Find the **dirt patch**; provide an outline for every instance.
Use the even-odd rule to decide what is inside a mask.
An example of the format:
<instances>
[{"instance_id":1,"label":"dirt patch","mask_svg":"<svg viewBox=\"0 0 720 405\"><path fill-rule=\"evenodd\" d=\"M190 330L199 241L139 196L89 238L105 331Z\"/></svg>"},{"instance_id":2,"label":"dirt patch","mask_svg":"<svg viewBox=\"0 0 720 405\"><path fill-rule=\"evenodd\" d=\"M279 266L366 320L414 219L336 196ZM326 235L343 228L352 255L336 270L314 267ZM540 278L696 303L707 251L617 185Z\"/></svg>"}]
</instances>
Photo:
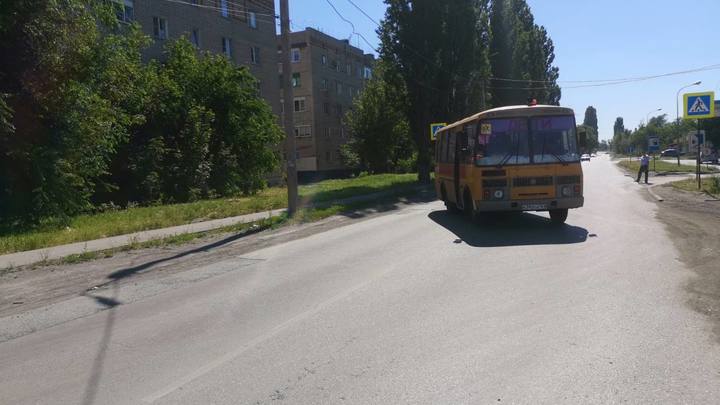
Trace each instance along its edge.
<instances>
[{"instance_id":1,"label":"dirt patch","mask_svg":"<svg viewBox=\"0 0 720 405\"><path fill-rule=\"evenodd\" d=\"M687 290L690 295L689 303L694 309L710 318L714 325L715 338L720 342L720 201L706 194L681 191L667 185L662 185L652 189L663 198L664 202L659 203L658 219L663 222L681 255L681 260L697 274L686 286Z\"/></svg>"},{"instance_id":2,"label":"dirt patch","mask_svg":"<svg viewBox=\"0 0 720 405\"><path fill-rule=\"evenodd\" d=\"M95 288L128 283L139 283L164 277L241 256L249 252L276 245L393 212L411 205L435 200L434 191L424 189L412 198L399 198L378 202L375 207L341 214L315 222L281 227L277 229L255 233L249 232L217 234L196 239L186 244L159 248L142 249L116 253L112 257L93 260L83 263L14 268L0 273L0 318L6 317L73 298Z\"/></svg>"}]
</instances>

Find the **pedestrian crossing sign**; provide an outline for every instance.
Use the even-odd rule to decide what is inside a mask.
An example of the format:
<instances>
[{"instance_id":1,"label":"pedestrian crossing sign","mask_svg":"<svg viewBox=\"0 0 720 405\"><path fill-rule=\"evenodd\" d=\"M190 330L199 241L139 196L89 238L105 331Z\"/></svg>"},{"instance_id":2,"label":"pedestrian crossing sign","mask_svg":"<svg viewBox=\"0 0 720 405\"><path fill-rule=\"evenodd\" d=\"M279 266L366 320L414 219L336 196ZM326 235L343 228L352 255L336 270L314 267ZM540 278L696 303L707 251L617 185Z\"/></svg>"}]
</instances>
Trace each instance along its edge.
<instances>
[{"instance_id":1,"label":"pedestrian crossing sign","mask_svg":"<svg viewBox=\"0 0 720 405\"><path fill-rule=\"evenodd\" d=\"M698 119L715 118L715 107L714 92L705 92L703 93L690 93L684 95L684 118L689 119Z\"/></svg>"},{"instance_id":2,"label":"pedestrian crossing sign","mask_svg":"<svg viewBox=\"0 0 720 405\"><path fill-rule=\"evenodd\" d=\"M430 126L430 132L431 140L435 141L436 137L436 133L442 128L448 125L446 124L448 123L431 123Z\"/></svg>"}]
</instances>

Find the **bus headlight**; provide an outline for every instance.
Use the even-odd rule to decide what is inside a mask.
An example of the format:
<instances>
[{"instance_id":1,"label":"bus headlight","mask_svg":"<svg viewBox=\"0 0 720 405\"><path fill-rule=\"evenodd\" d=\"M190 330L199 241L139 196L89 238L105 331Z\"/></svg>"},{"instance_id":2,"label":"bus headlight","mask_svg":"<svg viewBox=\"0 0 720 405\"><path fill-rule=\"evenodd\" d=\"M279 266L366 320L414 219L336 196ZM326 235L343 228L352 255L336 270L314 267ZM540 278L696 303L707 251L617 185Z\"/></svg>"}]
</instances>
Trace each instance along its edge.
<instances>
[{"instance_id":1,"label":"bus headlight","mask_svg":"<svg viewBox=\"0 0 720 405\"><path fill-rule=\"evenodd\" d=\"M494 193L494 198L497 199L502 199L504 197L504 193L503 190L496 190Z\"/></svg>"},{"instance_id":2,"label":"bus headlight","mask_svg":"<svg viewBox=\"0 0 720 405\"><path fill-rule=\"evenodd\" d=\"M563 186L561 190L561 193L563 197L571 197L573 194L573 190L571 186Z\"/></svg>"}]
</instances>

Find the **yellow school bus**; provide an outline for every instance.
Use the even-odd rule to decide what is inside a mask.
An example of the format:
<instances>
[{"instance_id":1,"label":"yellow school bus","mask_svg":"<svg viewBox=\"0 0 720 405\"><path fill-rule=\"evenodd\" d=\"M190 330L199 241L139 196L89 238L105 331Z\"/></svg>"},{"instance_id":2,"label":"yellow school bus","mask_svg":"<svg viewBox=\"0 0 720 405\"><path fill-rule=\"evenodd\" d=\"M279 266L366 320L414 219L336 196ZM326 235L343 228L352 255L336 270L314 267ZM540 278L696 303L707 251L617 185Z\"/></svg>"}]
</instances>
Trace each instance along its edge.
<instances>
[{"instance_id":1,"label":"yellow school bus","mask_svg":"<svg viewBox=\"0 0 720 405\"><path fill-rule=\"evenodd\" d=\"M583 207L583 178L573 109L546 105L524 105L497 108L481 112L447 126L437 132L435 156L435 184L437 195L451 212L463 212L475 220L483 212L524 211L548 211L552 222L558 224L566 222L568 209Z\"/></svg>"}]
</instances>

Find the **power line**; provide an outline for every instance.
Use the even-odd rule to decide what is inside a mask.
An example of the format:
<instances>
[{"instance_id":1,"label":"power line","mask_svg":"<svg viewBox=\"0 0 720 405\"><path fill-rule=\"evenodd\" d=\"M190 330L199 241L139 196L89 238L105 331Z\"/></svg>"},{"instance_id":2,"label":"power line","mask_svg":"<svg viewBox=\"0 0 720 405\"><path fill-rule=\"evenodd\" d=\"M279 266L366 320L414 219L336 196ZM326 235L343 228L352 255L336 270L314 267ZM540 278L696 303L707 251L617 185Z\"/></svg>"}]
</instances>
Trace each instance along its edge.
<instances>
[{"instance_id":1,"label":"power line","mask_svg":"<svg viewBox=\"0 0 720 405\"><path fill-rule=\"evenodd\" d=\"M195 7L217 11L233 16L238 17L245 17L249 16L251 12L238 10L229 8L224 9L224 8L206 5L196 4L185 1L179 0L164 0L171 3L187 5ZM256 19L257 21L270 23L275 24L275 20L278 16L269 14L255 13ZM272 19L257 18L260 17L272 17Z\"/></svg>"}]
</instances>

